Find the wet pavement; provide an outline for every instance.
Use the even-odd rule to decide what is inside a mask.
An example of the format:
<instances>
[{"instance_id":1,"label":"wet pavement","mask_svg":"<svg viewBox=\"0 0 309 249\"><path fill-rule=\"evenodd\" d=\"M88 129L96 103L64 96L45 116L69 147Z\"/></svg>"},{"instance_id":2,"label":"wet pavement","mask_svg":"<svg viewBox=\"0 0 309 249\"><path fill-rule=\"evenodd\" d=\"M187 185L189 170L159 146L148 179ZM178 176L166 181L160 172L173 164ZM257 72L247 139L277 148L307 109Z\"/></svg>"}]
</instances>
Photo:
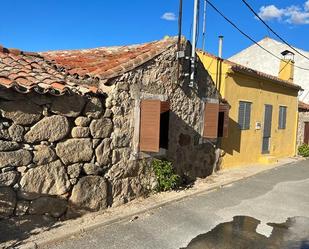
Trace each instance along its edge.
<instances>
[{"instance_id":1,"label":"wet pavement","mask_svg":"<svg viewBox=\"0 0 309 249\"><path fill-rule=\"evenodd\" d=\"M269 234L263 234L259 232L259 226L263 225L260 221L254 218L246 216L235 216L232 221L219 224L209 232L199 235L192 240L185 249L262 249L309 249L309 218L305 217L298 217L288 218L286 222L278 224L274 223L268 223L263 226L268 226Z\"/></svg>"},{"instance_id":2,"label":"wet pavement","mask_svg":"<svg viewBox=\"0 0 309 249\"><path fill-rule=\"evenodd\" d=\"M193 196L167 205L139 216L130 222L131 218L108 226L101 226L89 231L78 234L63 241L49 245L44 248L52 249L82 249L86 248L97 249L170 249L188 248L253 249L259 248L264 249L308 249L309 189L309 161L307 160L273 169L214 191Z\"/></svg>"}]
</instances>

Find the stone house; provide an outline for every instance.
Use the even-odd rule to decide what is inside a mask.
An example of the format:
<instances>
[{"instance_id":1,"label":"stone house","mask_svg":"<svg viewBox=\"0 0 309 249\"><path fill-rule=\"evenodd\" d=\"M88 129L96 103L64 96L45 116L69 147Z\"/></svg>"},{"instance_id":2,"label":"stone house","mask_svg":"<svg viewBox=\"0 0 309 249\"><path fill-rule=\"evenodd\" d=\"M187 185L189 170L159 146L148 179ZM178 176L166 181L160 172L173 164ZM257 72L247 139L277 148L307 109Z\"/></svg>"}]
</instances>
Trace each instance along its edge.
<instances>
[{"instance_id":1,"label":"stone house","mask_svg":"<svg viewBox=\"0 0 309 249\"><path fill-rule=\"evenodd\" d=\"M218 121L219 106L224 105L216 88L203 65L198 61L196 69L196 81L193 88L189 87L187 75L190 69L189 60L176 58L177 38L168 38L163 40L140 45L67 51L55 51L43 53L31 53L0 47L0 214L0 218L15 215L49 214L53 217L71 217L89 211L95 211L125 203L143 194L154 186L155 179L151 170L151 162L154 157L165 158L173 162L176 172L184 178L189 180L210 175L216 162L215 145L218 130L224 130L227 124ZM183 39L180 45L188 56L190 51L190 44Z\"/></svg>"},{"instance_id":2,"label":"stone house","mask_svg":"<svg viewBox=\"0 0 309 249\"><path fill-rule=\"evenodd\" d=\"M297 142L298 146L302 145L303 144L309 144L309 105L303 102L299 101L298 109L299 113L298 122L298 131Z\"/></svg>"}]
</instances>

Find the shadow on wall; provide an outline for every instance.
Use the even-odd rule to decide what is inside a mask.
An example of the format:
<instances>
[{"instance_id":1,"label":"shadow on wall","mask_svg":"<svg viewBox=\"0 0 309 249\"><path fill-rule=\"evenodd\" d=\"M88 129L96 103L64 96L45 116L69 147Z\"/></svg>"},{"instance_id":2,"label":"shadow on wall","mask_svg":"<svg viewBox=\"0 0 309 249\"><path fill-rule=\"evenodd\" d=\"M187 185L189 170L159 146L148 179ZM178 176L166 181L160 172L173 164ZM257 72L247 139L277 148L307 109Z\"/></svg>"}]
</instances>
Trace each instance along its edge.
<instances>
[{"instance_id":1,"label":"shadow on wall","mask_svg":"<svg viewBox=\"0 0 309 249\"><path fill-rule=\"evenodd\" d=\"M207 101L207 98L216 99L220 99L220 94L217 90L215 85L211 77L203 64L197 55L197 58L195 80L195 84L193 88L189 87L190 84L189 77L182 78L180 88L184 95L188 97L188 101L183 103L189 106L182 106L181 117L176 113L172 111L170 113L170 125L169 146L168 154L169 158L175 165L177 173L185 178L189 183L200 177L204 178L212 174L216 165L216 158L215 151L216 141L205 139L195 129L201 121L201 115L205 114L200 112L201 110L201 102ZM190 62L187 60L181 62L184 72L190 72ZM191 47L187 45L186 54L190 54Z\"/></svg>"},{"instance_id":2,"label":"shadow on wall","mask_svg":"<svg viewBox=\"0 0 309 249\"><path fill-rule=\"evenodd\" d=\"M168 159L172 161L174 166L177 173L185 178L188 182L193 181L198 177L207 177L213 173L214 165L216 160L214 144L207 140L201 141L202 137L199 133L187 124L182 118L175 114L176 113L171 112L170 115L170 130L168 155Z\"/></svg>"},{"instance_id":3,"label":"shadow on wall","mask_svg":"<svg viewBox=\"0 0 309 249\"><path fill-rule=\"evenodd\" d=\"M240 153L241 145L242 133L238 123L234 120L230 118L229 119L229 132L228 137L224 139L222 145L222 149L227 153L231 155L233 155L235 151L239 153Z\"/></svg>"}]
</instances>

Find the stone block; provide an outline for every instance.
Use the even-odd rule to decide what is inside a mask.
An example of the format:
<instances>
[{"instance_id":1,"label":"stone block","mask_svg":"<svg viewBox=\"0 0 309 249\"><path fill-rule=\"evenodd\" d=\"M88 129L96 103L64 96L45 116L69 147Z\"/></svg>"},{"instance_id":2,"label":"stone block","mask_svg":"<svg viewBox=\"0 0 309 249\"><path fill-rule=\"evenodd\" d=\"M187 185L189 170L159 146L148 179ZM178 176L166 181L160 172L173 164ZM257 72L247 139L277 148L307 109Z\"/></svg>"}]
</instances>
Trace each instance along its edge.
<instances>
[{"instance_id":1,"label":"stone block","mask_svg":"<svg viewBox=\"0 0 309 249\"><path fill-rule=\"evenodd\" d=\"M55 97L51 106L51 111L54 113L62 115L68 117L75 117L79 116L84 107L85 103L85 101L84 97L77 95L73 95L69 96L65 95L63 96Z\"/></svg>"},{"instance_id":2,"label":"stone block","mask_svg":"<svg viewBox=\"0 0 309 249\"><path fill-rule=\"evenodd\" d=\"M83 164L79 163L75 163L77 164L74 164L67 166L67 172L71 179L72 178L78 178L81 172L81 170L83 166Z\"/></svg>"},{"instance_id":3,"label":"stone block","mask_svg":"<svg viewBox=\"0 0 309 249\"><path fill-rule=\"evenodd\" d=\"M48 141L53 142L58 141L62 139L69 133L70 127L67 118L59 115L53 115L55 116L46 117L44 118L36 124L26 133L24 139L25 137L26 142L32 143L37 142L44 141Z\"/></svg>"},{"instance_id":4,"label":"stone block","mask_svg":"<svg viewBox=\"0 0 309 249\"><path fill-rule=\"evenodd\" d=\"M73 188L71 196L69 200L70 206L70 214L78 213L78 214L91 211L96 211L107 208L107 185L106 181L103 177L95 176L88 176L81 178L78 182Z\"/></svg>"},{"instance_id":5,"label":"stone block","mask_svg":"<svg viewBox=\"0 0 309 249\"><path fill-rule=\"evenodd\" d=\"M52 162L46 165L39 166L33 169L29 169L22 177L20 181L20 196L26 199L30 200L35 199L43 195L62 195L68 192L70 188L70 184L69 179L66 173L65 168L59 159L58 161Z\"/></svg>"},{"instance_id":6,"label":"stone block","mask_svg":"<svg viewBox=\"0 0 309 249\"><path fill-rule=\"evenodd\" d=\"M16 101L0 102L0 109L3 117L4 117L11 120L16 124L25 125L30 125L36 122L41 118L42 114L42 108L30 102L20 101Z\"/></svg>"},{"instance_id":7,"label":"stone block","mask_svg":"<svg viewBox=\"0 0 309 249\"><path fill-rule=\"evenodd\" d=\"M17 182L19 178L19 173L15 171L8 171L10 172L5 172L0 174L0 187L5 187L5 186L9 187L15 185Z\"/></svg>"},{"instance_id":8,"label":"stone block","mask_svg":"<svg viewBox=\"0 0 309 249\"><path fill-rule=\"evenodd\" d=\"M93 154L92 143L91 139L82 138L78 139L76 138L72 138L74 139L69 139L63 142L58 143L56 147L56 152L58 156L66 165L75 163L84 162L90 162L92 158Z\"/></svg>"},{"instance_id":9,"label":"stone block","mask_svg":"<svg viewBox=\"0 0 309 249\"><path fill-rule=\"evenodd\" d=\"M101 119L96 119L91 122L90 127L91 134L93 138L105 138L109 137L111 133L113 128L113 124L111 120L107 118L103 118Z\"/></svg>"},{"instance_id":10,"label":"stone block","mask_svg":"<svg viewBox=\"0 0 309 249\"><path fill-rule=\"evenodd\" d=\"M31 202L29 208L29 214L34 214L41 215L46 214L50 215L55 218L59 218L60 217L65 213L67 206L67 202L65 199L49 197L41 197L32 201Z\"/></svg>"},{"instance_id":11,"label":"stone block","mask_svg":"<svg viewBox=\"0 0 309 249\"><path fill-rule=\"evenodd\" d=\"M33 153L34 154L33 158L33 162L38 165L46 164L56 160L57 158L56 154L53 149L48 146L44 145L38 145L33 149L35 149Z\"/></svg>"},{"instance_id":12,"label":"stone block","mask_svg":"<svg viewBox=\"0 0 309 249\"><path fill-rule=\"evenodd\" d=\"M99 118L103 110L103 106L102 103L99 98L93 97L92 97L88 103L86 105L84 112L85 115L90 118Z\"/></svg>"},{"instance_id":13,"label":"stone block","mask_svg":"<svg viewBox=\"0 0 309 249\"><path fill-rule=\"evenodd\" d=\"M90 118L86 117L85 117L79 116L81 117L77 117L75 120L75 125L78 126L82 127L86 127L90 124L91 120Z\"/></svg>"},{"instance_id":14,"label":"stone block","mask_svg":"<svg viewBox=\"0 0 309 249\"><path fill-rule=\"evenodd\" d=\"M9 127L8 131L9 135L13 141L20 142L24 141L23 140L23 137L25 130L22 126L14 124L13 125Z\"/></svg>"},{"instance_id":15,"label":"stone block","mask_svg":"<svg viewBox=\"0 0 309 249\"><path fill-rule=\"evenodd\" d=\"M28 165L31 161L32 160L32 156L30 152L26 150L21 150L23 149L15 151L0 152L0 169L8 166L15 167L24 166Z\"/></svg>"},{"instance_id":16,"label":"stone block","mask_svg":"<svg viewBox=\"0 0 309 249\"><path fill-rule=\"evenodd\" d=\"M104 139L98 146L95 151L96 156L97 160L97 162L100 166L104 166L110 163L111 151L110 147L111 141L111 139Z\"/></svg>"},{"instance_id":17,"label":"stone block","mask_svg":"<svg viewBox=\"0 0 309 249\"><path fill-rule=\"evenodd\" d=\"M9 141L0 140L0 151L9 151L16 150L20 148L20 145L18 143Z\"/></svg>"},{"instance_id":18,"label":"stone block","mask_svg":"<svg viewBox=\"0 0 309 249\"><path fill-rule=\"evenodd\" d=\"M85 138L89 137L90 133L90 129L87 127L74 127L71 132L72 137L75 138Z\"/></svg>"},{"instance_id":19,"label":"stone block","mask_svg":"<svg viewBox=\"0 0 309 249\"><path fill-rule=\"evenodd\" d=\"M4 218L8 217L12 215L14 211L16 203L16 195L12 188L8 187L0 187L0 218Z\"/></svg>"}]
</instances>

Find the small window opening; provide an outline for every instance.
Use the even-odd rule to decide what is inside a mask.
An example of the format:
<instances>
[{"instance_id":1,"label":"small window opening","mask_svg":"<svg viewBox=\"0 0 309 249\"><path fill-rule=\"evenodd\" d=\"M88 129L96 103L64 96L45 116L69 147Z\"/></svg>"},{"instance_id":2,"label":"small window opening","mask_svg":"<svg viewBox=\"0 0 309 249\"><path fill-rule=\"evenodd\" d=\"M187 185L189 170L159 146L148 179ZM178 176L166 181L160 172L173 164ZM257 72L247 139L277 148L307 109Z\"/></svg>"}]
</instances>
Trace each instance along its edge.
<instances>
[{"instance_id":1,"label":"small window opening","mask_svg":"<svg viewBox=\"0 0 309 249\"><path fill-rule=\"evenodd\" d=\"M160 140L159 145L160 143L160 148L167 149L168 149L168 145L169 139L168 140L169 134L169 123L170 111L168 110L166 111L161 113L160 118Z\"/></svg>"},{"instance_id":2,"label":"small window opening","mask_svg":"<svg viewBox=\"0 0 309 249\"><path fill-rule=\"evenodd\" d=\"M225 112L219 112L218 123L218 137L222 137L224 136L224 132L225 116Z\"/></svg>"}]
</instances>

